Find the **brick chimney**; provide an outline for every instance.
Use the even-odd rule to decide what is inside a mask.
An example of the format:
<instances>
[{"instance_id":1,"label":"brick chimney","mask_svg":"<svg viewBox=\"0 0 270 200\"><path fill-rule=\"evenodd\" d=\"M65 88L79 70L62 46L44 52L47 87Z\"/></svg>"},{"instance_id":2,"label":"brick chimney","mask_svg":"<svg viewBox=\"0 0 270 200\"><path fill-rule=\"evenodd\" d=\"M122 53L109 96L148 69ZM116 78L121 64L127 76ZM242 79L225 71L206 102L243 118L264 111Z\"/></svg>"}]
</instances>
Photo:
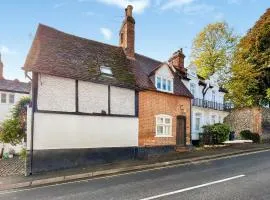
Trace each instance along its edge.
<instances>
[{"instance_id":1,"label":"brick chimney","mask_svg":"<svg viewBox=\"0 0 270 200\"><path fill-rule=\"evenodd\" d=\"M0 80L4 79L3 74L3 70L4 66L1 59L1 51L0 53Z\"/></svg>"},{"instance_id":2,"label":"brick chimney","mask_svg":"<svg viewBox=\"0 0 270 200\"><path fill-rule=\"evenodd\" d=\"M185 67L184 69L184 63L185 55L183 54L183 50L181 47L181 49L173 53L172 57L170 58L168 62L170 63L168 64L170 64L176 68L182 71L184 71Z\"/></svg>"},{"instance_id":3,"label":"brick chimney","mask_svg":"<svg viewBox=\"0 0 270 200\"><path fill-rule=\"evenodd\" d=\"M119 45L123 48L125 53L128 58L135 59L135 21L132 15L132 13L133 7L130 5L129 4L125 10L125 18L122 24L119 34Z\"/></svg>"}]
</instances>

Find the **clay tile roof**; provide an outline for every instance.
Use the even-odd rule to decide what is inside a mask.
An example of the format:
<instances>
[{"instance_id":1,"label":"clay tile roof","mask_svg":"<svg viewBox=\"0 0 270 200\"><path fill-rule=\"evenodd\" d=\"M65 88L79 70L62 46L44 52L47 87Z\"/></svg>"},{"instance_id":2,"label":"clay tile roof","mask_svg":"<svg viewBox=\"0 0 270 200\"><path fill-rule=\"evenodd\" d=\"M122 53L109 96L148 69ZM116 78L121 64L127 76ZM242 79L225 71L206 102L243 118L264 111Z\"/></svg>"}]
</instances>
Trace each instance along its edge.
<instances>
[{"instance_id":1,"label":"clay tile roof","mask_svg":"<svg viewBox=\"0 0 270 200\"><path fill-rule=\"evenodd\" d=\"M15 92L20 93L24 93L28 94L30 93L31 85L30 83L21 82L17 80L11 80L1 79L0 82L0 91Z\"/></svg>"},{"instance_id":2,"label":"clay tile roof","mask_svg":"<svg viewBox=\"0 0 270 200\"><path fill-rule=\"evenodd\" d=\"M163 63L159 61L153 59L136 53L135 57L136 59L132 61L133 69L136 78L136 82L140 87L140 88L156 90L155 87L154 82L149 77L153 71L154 71ZM178 75L174 73L174 94L181 96L185 96L190 98L194 98L190 92L185 86Z\"/></svg>"},{"instance_id":3,"label":"clay tile roof","mask_svg":"<svg viewBox=\"0 0 270 200\"><path fill-rule=\"evenodd\" d=\"M134 60L127 59L122 48L86 39L65 33L44 25L39 25L34 41L25 62L23 69L27 71L31 71L41 73L80 80L95 82L101 82L118 86L133 88L147 89L156 90L153 82L149 76L152 71L163 63L142 55L136 54ZM176 95L184 96L192 98L192 95L182 82L179 77L175 75L174 91ZM112 68L113 77L107 77L101 74L100 69L101 64L102 65Z\"/></svg>"},{"instance_id":4,"label":"clay tile roof","mask_svg":"<svg viewBox=\"0 0 270 200\"><path fill-rule=\"evenodd\" d=\"M135 88L135 81L133 73L131 71L129 61L126 57L122 48L86 39L65 33L44 25L40 24L25 63L23 69L29 71L37 72L57 76L93 82L102 82L118 86ZM111 68L114 77L108 77L101 74L100 69L101 64Z\"/></svg>"}]
</instances>

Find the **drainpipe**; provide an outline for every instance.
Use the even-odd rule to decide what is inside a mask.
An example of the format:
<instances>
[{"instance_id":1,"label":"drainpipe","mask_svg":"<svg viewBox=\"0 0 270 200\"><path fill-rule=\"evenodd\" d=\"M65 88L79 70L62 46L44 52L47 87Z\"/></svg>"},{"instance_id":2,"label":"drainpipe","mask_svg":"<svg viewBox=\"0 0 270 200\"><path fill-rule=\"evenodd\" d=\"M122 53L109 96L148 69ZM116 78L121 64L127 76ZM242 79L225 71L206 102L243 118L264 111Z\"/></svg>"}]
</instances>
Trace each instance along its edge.
<instances>
[{"instance_id":1,"label":"drainpipe","mask_svg":"<svg viewBox=\"0 0 270 200\"><path fill-rule=\"evenodd\" d=\"M30 146L30 160L29 158L30 163L28 163L27 168L30 170L28 171L27 169L26 176L32 175L33 157L33 145L34 127L34 114L36 106L36 87L37 77L34 73L32 78L27 74L29 73L25 72L25 76L31 81L32 97L32 104L31 121L31 129Z\"/></svg>"}]
</instances>

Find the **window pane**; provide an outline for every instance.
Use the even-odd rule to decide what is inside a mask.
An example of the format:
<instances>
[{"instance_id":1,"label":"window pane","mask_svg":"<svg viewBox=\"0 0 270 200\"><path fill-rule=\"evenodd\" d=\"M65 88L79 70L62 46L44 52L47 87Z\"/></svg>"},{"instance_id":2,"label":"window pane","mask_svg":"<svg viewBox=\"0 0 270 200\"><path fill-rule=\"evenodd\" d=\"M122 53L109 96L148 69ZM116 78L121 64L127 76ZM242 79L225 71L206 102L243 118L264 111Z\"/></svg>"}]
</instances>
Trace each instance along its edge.
<instances>
[{"instance_id":1,"label":"window pane","mask_svg":"<svg viewBox=\"0 0 270 200\"><path fill-rule=\"evenodd\" d=\"M170 118L166 118L165 121L166 124L170 124L171 120Z\"/></svg>"},{"instance_id":2,"label":"window pane","mask_svg":"<svg viewBox=\"0 0 270 200\"><path fill-rule=\"evenodd\" d=\"M100 66L101 73L108 74L108 75L112 75L112 71L110 67L104 66Z\"/></svg>"},{"instance_id":3,"label":"window pane","mask_svg":"<svg viewBox=\"0 0 270 200\"><path fill-rule=\"evenodd\" d=\"M173 90L171 88L171 81L169 79L167 82L168 91L169 91Z\"/></svg>"},{"instance_id":4,"label":"window pane","mask_svg":"<svg viewBox=\"0 0 270 200\"><path fill-rule=\"evenodd\" d=\"M6 103L6 95L7 94L3 93L1 95L1 103Z\"/></svg>"},{"instance_id":5,"label":"window pane","mask_svg":"<svg viewBox=\"0 0 270 200\"><path fill-rule=\"evenodd\" d=\"M158 135L162 135L163 133L163 126L158 125L157 128L157 133Z\"/></svg>"},{"instance_id":6,"label":"window pane","mask_svg":"<svg viewBox=\"0 0 270 200\"><path fill-rule=\"evenodd\" d=\"M157 77L157 81L156 86L158 89L161 89L161 78L159 77Z\"/></svg>"},{"instance_id":7,"label":"window pane","mask_svg":"<svg viewBox=\"0 0 270 200\"><path fill-rule=\"evenodd\" d=\"M196 126L195 128L198 132L200 129L200 118L196 118Z\"/></svg>"},{"instance_id":8,"label":"window pane","mask_svg":"<svg viewBox=\"0 0 270 200\"><path fill-rule=\"evenodd\" d=\"M14 101L14 94L9 94L9 103L12 103L13 105Z\"/></svg>"},{"instance_id":9,"label":"window pane","mask_svg":"<svg viewBox=\"0 0 270 200\"><path fill-rule=\"evenodd\" d=\"M163 79L162 82L162 89L165 90L166 90L166 79Z\"/></svg>"},{"instance_id":10,"label":"window pane","mask_svg":"<svg viewBox=\"0 0 270 200\"><path fill-rule=\"evenodd\" d=\"M163 124L163 118L159 117L157 119L157 123L159 124Z\"/></svg>"},{"instance_id":11,"label":"window pane","mask_svg":"<svg viewBox=\"0 0 270 200\"><path fill-rule=\"evenodd\" d=\"M170 135L170 126L166 125L168 126L165 126L165 135Z\"/></svg>"}]
</instances>

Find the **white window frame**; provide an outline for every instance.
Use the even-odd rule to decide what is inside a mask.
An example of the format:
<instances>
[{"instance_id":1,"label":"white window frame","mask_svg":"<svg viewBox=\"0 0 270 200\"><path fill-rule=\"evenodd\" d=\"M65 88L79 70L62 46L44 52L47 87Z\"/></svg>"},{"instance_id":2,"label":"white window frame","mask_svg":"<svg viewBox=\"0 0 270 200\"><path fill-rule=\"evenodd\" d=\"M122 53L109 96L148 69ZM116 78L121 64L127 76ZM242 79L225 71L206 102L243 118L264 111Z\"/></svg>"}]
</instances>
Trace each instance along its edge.
<instances>
[{"instance_id":1,"label":"white window frame","mask_svg":"<svg viewBox=\"0 0 270 200\"><path fill-rule=\"evenodd\" d=\"M9 104L14 104L15 102L15 94L11 93L7 96L9 96L9 102L8 100ZM13 96L13 102L11 102L11 96Z\"/></svg>"},{"instance_id":2,"label":"white window frame","mask_svg":"<svg viewBox=\"0 0 270 200\"><path fill-rule=\"evenodd\" d=\"M217 123L216 120L216 115L212 115L211 118L211 124L213 124Z\"/></svg>"},{"instance_id":3,"label":"white window frame","mask_svg":"<svg viewBox=\"0 0 270 200\"><path fill-rule=\"evenodd\" d=\"M161 115L157 115L155 116L156 122L156 137L173 137L172 134L172 121L173 117L169 115L159 114ZM158 127L161 126L163 127L163 133L158 133ZM169 127L169 131L166 135L165 131L165 127ZM166 119L168 119L171 121L168 123L166 123ZM161 123L160 124L159 119L162 119L163 122Z\"/></svg>"},{"instance_id":4,"label":"white window frame","mask_svg":"<svg viewBox=\"0 0 270 200\"><path fill-rule=\"evenodd\" d=\"M160 91L164 92L173 93L174 89L174 86L173 79L171 78L160 76L155 76L155 85L157 90ZM160 85L161 83L161 87L159 88L158 89L158 84L157 84L158 82L157 81L159 77L161 80ZM170 91L168 88L169 83L168 85L169 80L171 84L170 86L171 86L170 90L171 89ZM165 80L166 89L163 89L163 86Z\"/></svg>"},{"instance_id":5,"label":"white window frame","mask_svg":"<svg viewBox=\"0 0 270 200\"><path fill-rule=\"evenodd\" d=\"M101 73L109 76L113 76L113 74L111 68L112 67L108 67L103 65L99 67L101 68L100 69Z\"/></svg>"},{"instance_id":6,"label":"white window frame","mask_svg":"<svg viewBox=\"0 0 270 200\"><path fill-rule=\"evenodd\" d=\"M190 91L195 98L196 92L196 84L194 83L190 83ZM192 93L192 91L193 91L193 92Z\"/></svg>"},{"instance_id":7,"label":"white window frame","mask_svg":"<svg viewBox=\"0 0 270 200\"><path fill-rule=\"evenodd\" d=\"M1 97L0 102L3 104L7 103L7 93L1 93L0 99ZM5 102L1 101L3 100L2 95L5 95Z\"/></svg>"},{"instance_id":8,"label":"white window frame","mask_svg":"<svg viewBox=\"0 0 270 200\"><path fill-rule=\"evenodd\" d=\"M195 116L195 129L196 131L200 131L201 129L201 123L202 117L201 113L196 113ZM199 119L199 125L198 126L200 127L197 128L197 119Z\"/></svg>"}]
</instances>

